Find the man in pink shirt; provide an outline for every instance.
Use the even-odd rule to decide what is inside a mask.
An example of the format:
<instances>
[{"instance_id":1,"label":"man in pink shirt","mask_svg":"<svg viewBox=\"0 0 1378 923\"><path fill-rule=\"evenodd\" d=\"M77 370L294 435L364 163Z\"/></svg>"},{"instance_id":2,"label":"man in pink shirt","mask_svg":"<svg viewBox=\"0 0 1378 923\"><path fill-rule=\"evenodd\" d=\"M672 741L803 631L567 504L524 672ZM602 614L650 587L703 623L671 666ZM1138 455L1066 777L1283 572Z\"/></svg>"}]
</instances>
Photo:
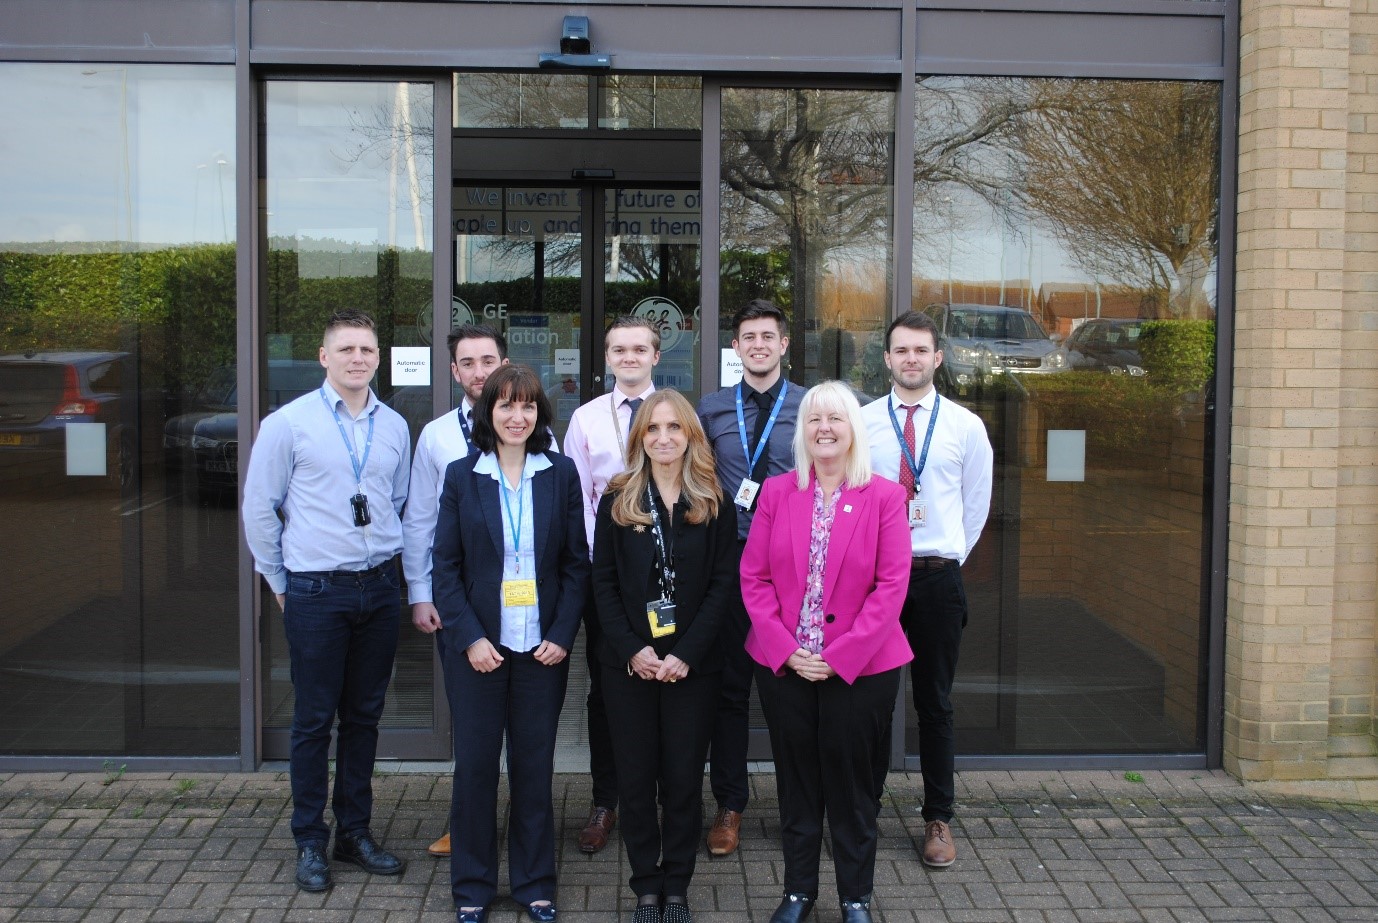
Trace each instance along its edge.
<instances>
[{"instance_id":1,"label":"man in pink shirt","mask_svg":"<svg viewBox=\"0 0 1378 923\"><path fill-rule=\"evenodd\" d=\"M591 553L596 512L609 480L626 469L626 442L632 418L644 399L655 390L650 375L660 359L660 333L652 322L642 317L624 316L613 321L605 336L605 359L616 381L615 388L579 407L571 417L562 451L575 463L581 483L586 530ZM587 702L591 775L593 782L593 803L590 816L578 839L579 850L594 854L605 846L616 822L617 781L600 677L600 667L594 654L601 631L591 594L584 615L589 682Z\"/></svg>"}]
</instances>

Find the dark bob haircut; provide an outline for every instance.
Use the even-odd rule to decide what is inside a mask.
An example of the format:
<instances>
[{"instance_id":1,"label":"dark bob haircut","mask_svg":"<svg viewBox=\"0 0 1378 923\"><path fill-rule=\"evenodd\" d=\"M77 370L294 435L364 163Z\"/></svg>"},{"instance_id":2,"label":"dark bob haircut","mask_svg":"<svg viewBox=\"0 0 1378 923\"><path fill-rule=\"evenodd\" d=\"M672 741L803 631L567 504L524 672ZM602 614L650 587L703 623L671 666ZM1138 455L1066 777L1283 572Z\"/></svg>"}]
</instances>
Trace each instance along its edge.
<instances>
[{"instance_id":1,"label":"dark bob haircut","mask_svg":"<svg viewBox=\"0 0 1378 923\"><path fill-rule=\"evenodd\" d=\"M527 454L539 454L550 450L552 442L551 427L553 420L553 411L537 374L526 365L507 365L499 368L489 376L474 408L472 437L474 445L483 453L494 452L500 440L492 423L493 410L499 401L535 402L537 409L537 417L534 431L527 439L526 448Z\"/></svg>"}]
</instances>

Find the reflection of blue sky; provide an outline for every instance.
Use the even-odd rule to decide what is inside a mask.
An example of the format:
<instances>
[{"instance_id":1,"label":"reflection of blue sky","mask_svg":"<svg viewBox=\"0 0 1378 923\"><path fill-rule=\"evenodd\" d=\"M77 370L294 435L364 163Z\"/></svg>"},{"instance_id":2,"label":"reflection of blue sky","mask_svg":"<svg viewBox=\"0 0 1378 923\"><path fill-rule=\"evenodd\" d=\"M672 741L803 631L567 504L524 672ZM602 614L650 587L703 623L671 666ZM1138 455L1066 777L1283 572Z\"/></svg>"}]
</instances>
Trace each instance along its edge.
<instances>
[{"instance_id":1,"label":"reflection of blue sky","mask_svg":"<svg viewBox=\"0 0 1378 923\"><path fill-rule=\"evenodd\" d=\"M268 236L336 240L367 249L383 246L428 249L432 223L433 171L432 89L429 85L368 82L269 81L267 96ZM411 148L405 142L406 132L396 127L395 117L401 105L409 110L413 128ZM420 185L414 194L409 178L408 159Z\"/></svg>"},{"instance_id":2,"label":"reflection of blue sky","mask_svg":"<svg viewBox=\"0 0 1378 923\"><path fill-rule=\"evenodd\" d=\"M153 245L232 241L235 235L234 94L233 69L227 66L64 64L0 64L0 181L0 243L135 241Z\"/></svg>"}]
</instances>

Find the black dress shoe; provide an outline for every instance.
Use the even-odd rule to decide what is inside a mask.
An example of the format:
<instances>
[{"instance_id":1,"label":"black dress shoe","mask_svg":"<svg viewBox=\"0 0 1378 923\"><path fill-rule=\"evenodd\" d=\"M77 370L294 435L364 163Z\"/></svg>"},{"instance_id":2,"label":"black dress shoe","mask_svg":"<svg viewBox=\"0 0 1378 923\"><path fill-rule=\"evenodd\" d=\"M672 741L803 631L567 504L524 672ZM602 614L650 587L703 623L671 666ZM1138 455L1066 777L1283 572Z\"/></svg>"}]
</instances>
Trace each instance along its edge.
<instances>
[{"instance_id":1,"label":"black dress shoe","mask_svg":"<svg viewBox=\"0 0 1378 923\"><path fill-rule=\"evenodd\" d=\"M551 903L534 903L527 905L526 910L529 919L535 923L554 923L557 919L557 911L552 901Z\"/></svg>"},{"instance_id":2,"label":"black dress shoe","mask_svg":"<svg viewBox=\"0 0 1378 923\"><path fill-rule=\"evenodd\" d=\"M298 888L307 892L320 892L329 889L332 885L331 873L323 845L315 843L300 846L296 867L295 878Z\"/></svg>"},{"instance_id":3,"label":"black dress shoe","mask_svg":"<svg viewBox=\"0 0 1378 923\"><path fill-rule=\"evenodd\" d=\"M872 918L869 909L870 899L854 899L842 898L841 903L842 919L843 923L872 923Z\"/></svg>"},{"instance_id":4,"label":"black dress shoe","mask_svg":"<svg viewBox=\"0 0 1378 923\"><path fill-rule=\"evenodd\" d=\"M385 850L375 842L369 833L366 831L361 833L337 835L333 855L334 860L352 863L375 875L399 875L405 870L405 861Z\"/></svg>"},{"instance_id":5,"label":"black dress shoe","mask_svg":"<svg viewBox=\"0 0 1378 923\"><path fill-rule=\"evenodd\" d=\"M478 908L471 910L457 910L456 917L456 923L485 923L486 919L486 908Z\"/></svg>"},{"instance_id":6,"label":"black dress shoe","mask_svg":"<svg viewBox=\"0 0 1378 923\"><path fill-rule=\"evenodd\" d=\"M799 892L787 892L771 918L770 923L799 923L808 917L812 910L815 902L815 897Z\"/></svg>"}]
</instances>

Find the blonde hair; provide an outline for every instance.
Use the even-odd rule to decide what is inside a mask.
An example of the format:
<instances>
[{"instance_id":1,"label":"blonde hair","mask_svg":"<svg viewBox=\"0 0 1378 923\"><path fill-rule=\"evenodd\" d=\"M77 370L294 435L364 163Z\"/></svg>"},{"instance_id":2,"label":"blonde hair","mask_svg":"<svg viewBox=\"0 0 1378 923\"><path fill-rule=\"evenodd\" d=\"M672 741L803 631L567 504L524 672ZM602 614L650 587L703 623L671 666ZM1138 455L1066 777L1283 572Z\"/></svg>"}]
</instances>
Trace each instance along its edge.
<instances>
[{"instance_id":1,"label":"blonde hair","mask_svg":"<svg viewBox=\"0 0 1378 923\"><path fill-rule=\"evenodd\" d=\"M842 382L833 380L820 383L807 391L800 404L796 421L793 450L798 487L802 490L808 486L813 465L808 449L805 432L807 418L814 413L828 413L839 411L846 417L851 430L851 443L848 449L844 470L844 483L853 488L864 486L871 480L872 472L866 425L862 419L860 405L852 389Z\"/></svg>"},{"instance_id":2,"label":"blonde hair","mask_svg":"<svg viewBox=\"0 0 1378 923\"><path fill-rule=\"evenodd\" d=\"M652 466L643 446L654 410L663 403L671 406L687 438L687 444L680 471L681 497L688 501L689 509L684 521L694 524L706 523L717 516L722 494L717 478L712 450L698 417L687 399L673 388L654 391L640 406L632 423L626 445L626 470L609 481L608 490L618 492L611 509L613 521L620 526L652 524L651 512L643 507L642 499L650 482Z\"/></svg>"}]
</instances>

